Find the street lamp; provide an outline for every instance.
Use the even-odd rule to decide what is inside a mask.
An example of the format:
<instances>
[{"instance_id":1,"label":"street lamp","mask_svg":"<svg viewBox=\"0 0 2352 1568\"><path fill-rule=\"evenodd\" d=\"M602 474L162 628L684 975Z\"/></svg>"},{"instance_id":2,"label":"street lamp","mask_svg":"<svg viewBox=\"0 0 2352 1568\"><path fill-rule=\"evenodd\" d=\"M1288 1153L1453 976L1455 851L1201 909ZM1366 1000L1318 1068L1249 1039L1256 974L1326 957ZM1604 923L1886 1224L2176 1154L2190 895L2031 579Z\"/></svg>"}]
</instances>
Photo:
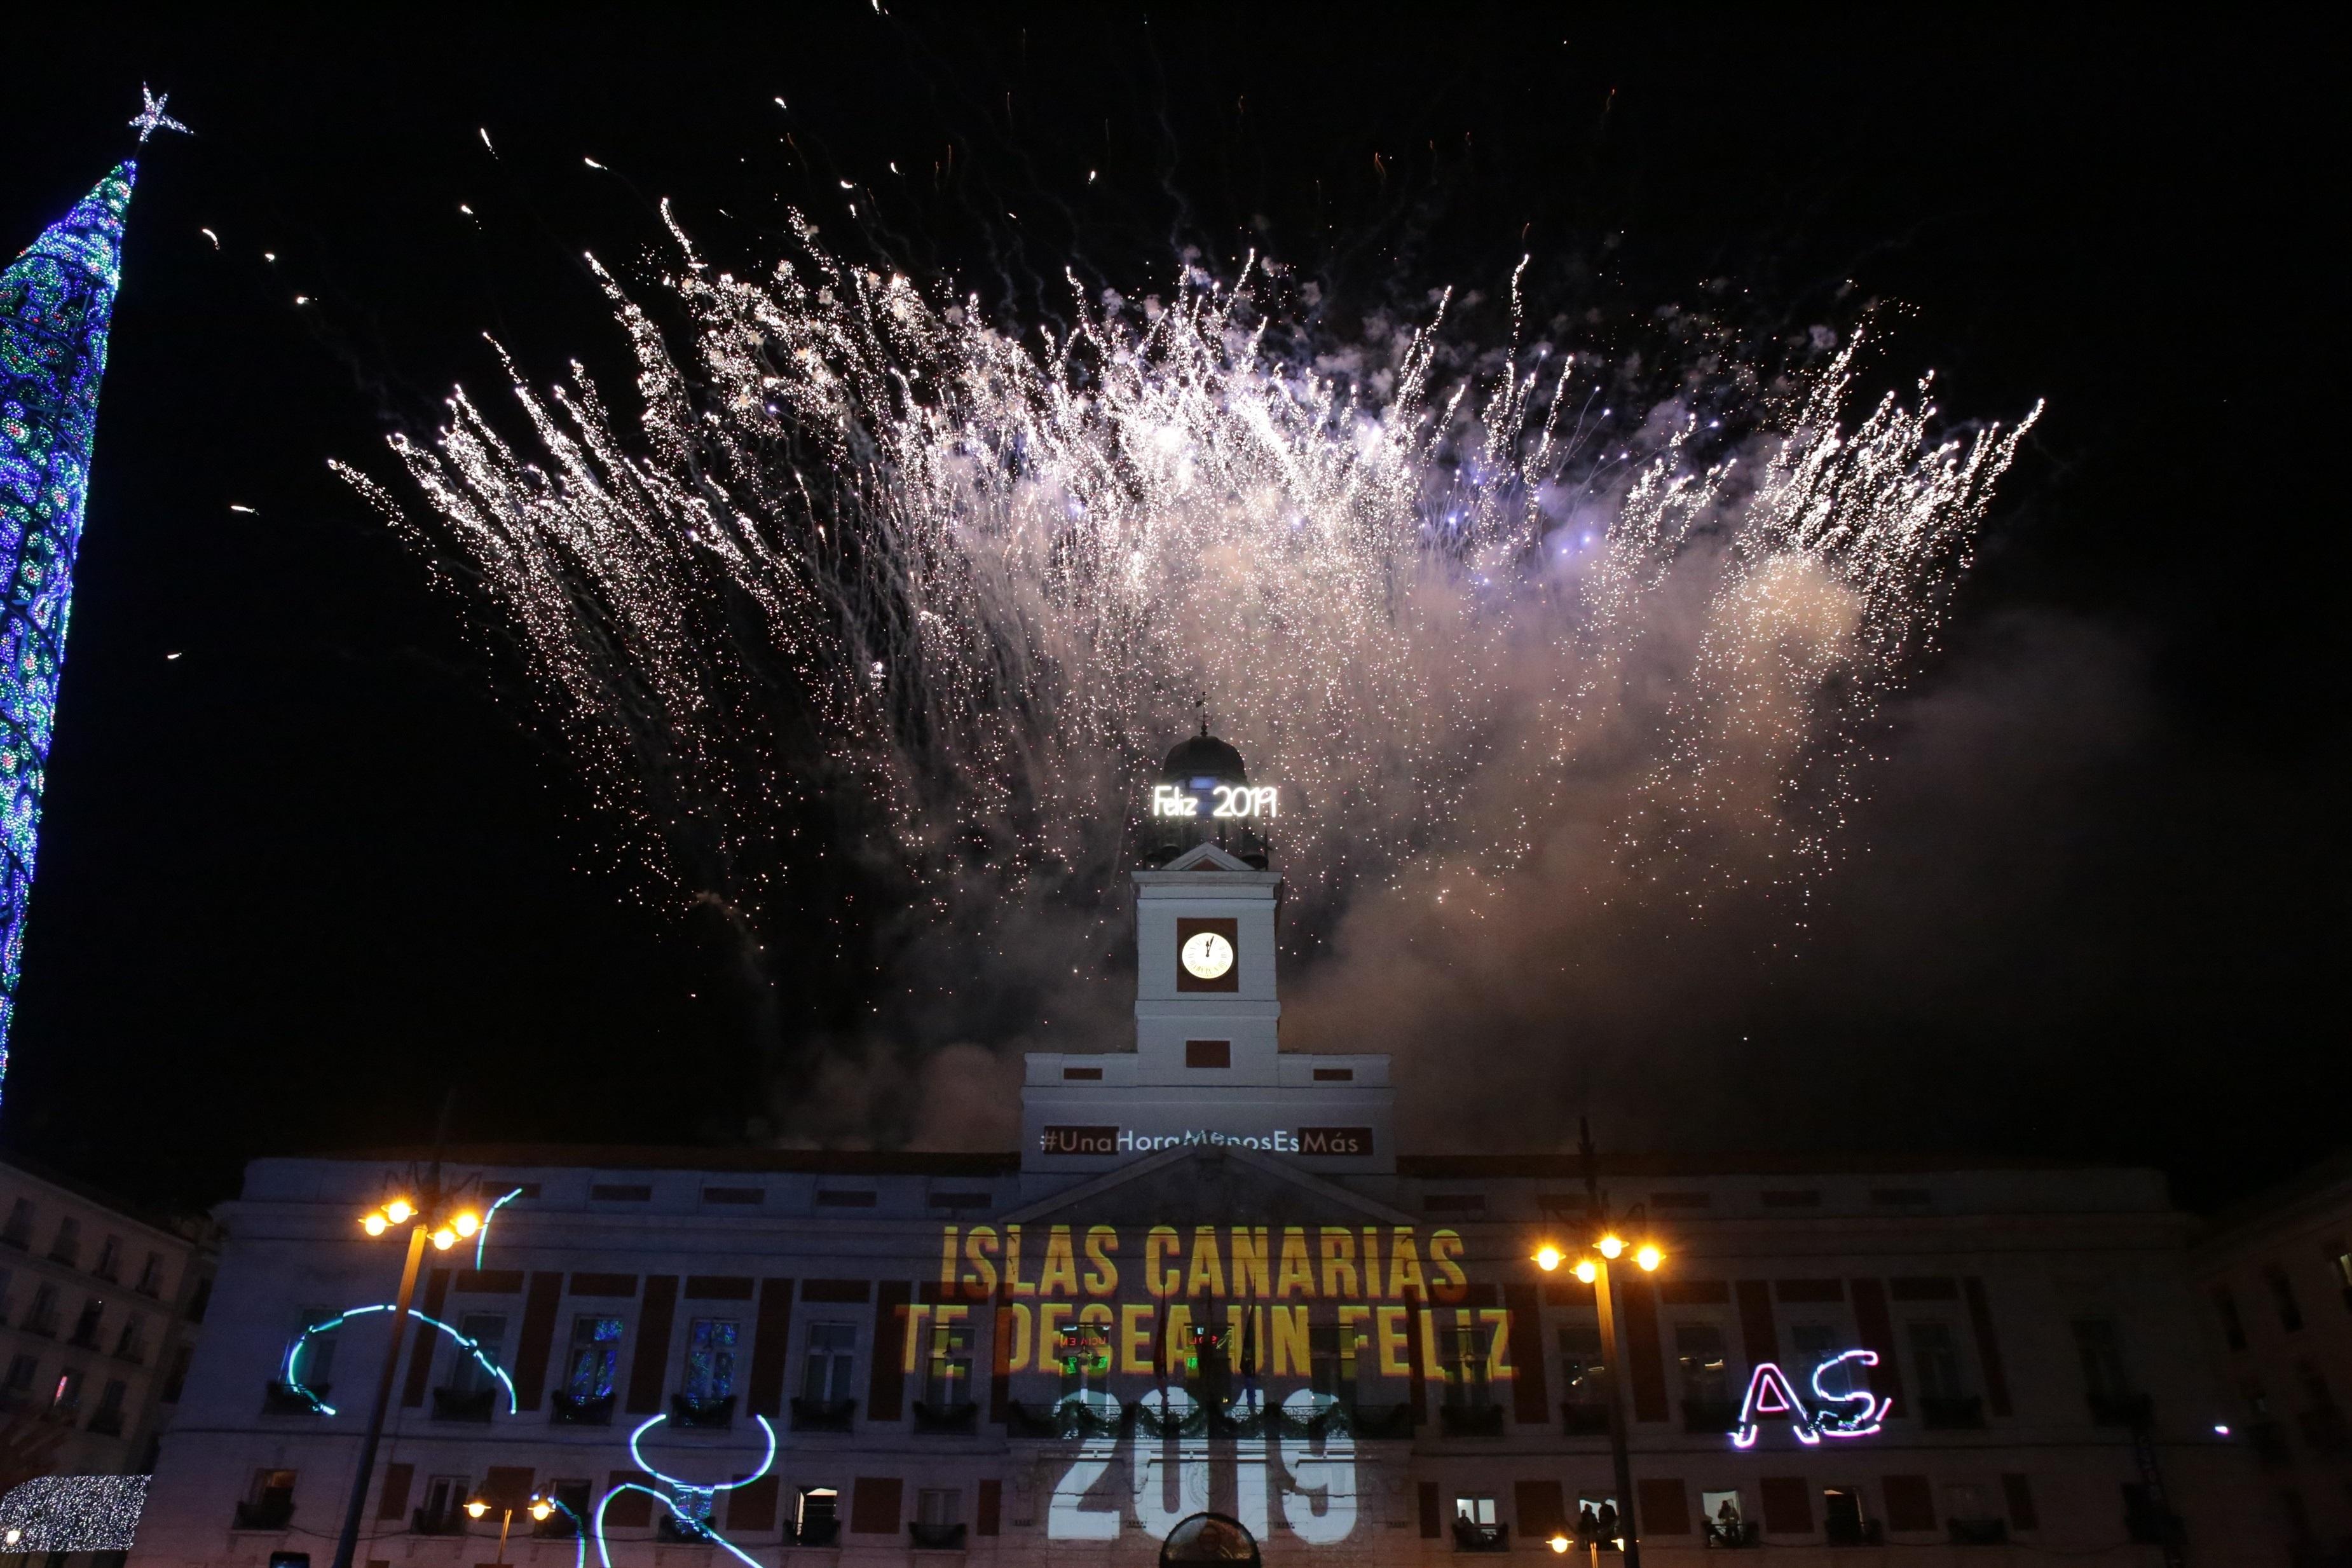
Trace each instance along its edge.
<instances>
[{"instance_id":1,"label":"street lamp","mask_svg":"<svg viewBox=\"0 0 2352 1568\"><path fill-rule=\"evenodd\" d=\"M465 1511L471 1519L478 1521L484 1518L494 1505L503 1507L498 1553L492 1568L502 1568L514 1511L512 1503L496 1504L484 1497L477 1496L465 1502ZM554 1505L544 1497L533 1493L526 1511L534 1521L543 1522L554 1512Z\"/></svg>"},{"instance_id":2,"label":"street lamp","mask_svg":"<svg viewBox=\"0 0 2352 1568\"><path fill-rule=\"evenodd\" d=\"M1585 1252L1572 1266L1573 1277L1594 1287L1601 1345L1619 1529L1625 1568L1639 1568L1639 1535L1633 1511L1633 1492L1617 1329L1618 1313L1610 1266L1626 1256L1630 1247L1618 1231L1646 1223L1640 1204L1612 1219L1598 1183L1597 1160L1588 1124L1580 1119L1580 1144L1588 1197L1587 1216L1595 1231ZM1654 1272L1664 1260L1663 1250L1646 1239L1632 1248L1632 1261L1644 1273ZM1547 1241L1533 1254L1533 1260L1547 1273L1557 1270L1569 1256L1557 1245ZM1549 1542L1557 1554L1569 1549L1564 1532Z\"/></svg>"},{"instance_id":3,"label":"street lamp","mask_svg":"<svg viewBox=\"0 0 2352 1568\"><path fill-rule=\"evenodd\" d=\"M437 1157L420 1181L413 1172L404 1189L357 1220L367 1238L375 1239L405 1224L411 1229L387 1347L332 1563L334 1568L352 1568L365 1497L398 1365L421 1264L427 1243L439 1251L449 1250L460 1238L476 1235L483 1222L469 1182L444 1190Z\"/></svg>"}]
</instances>

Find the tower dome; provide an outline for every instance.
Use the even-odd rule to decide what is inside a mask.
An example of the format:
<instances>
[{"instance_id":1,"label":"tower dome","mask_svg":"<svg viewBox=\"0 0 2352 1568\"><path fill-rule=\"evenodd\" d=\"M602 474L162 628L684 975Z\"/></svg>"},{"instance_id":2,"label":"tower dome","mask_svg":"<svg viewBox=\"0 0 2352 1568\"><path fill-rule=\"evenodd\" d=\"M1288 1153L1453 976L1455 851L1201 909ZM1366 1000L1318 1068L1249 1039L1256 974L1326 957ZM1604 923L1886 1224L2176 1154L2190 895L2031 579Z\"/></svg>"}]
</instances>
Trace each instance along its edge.
<instances>
[{"instance_id":1,"label":"tower dome","mask_svg":"<svg viewBox=\"0 0 2352 1568\"><path fill-rule=\"evenodd\" d=\"M1183 739L1169 751L1149 794L1138 857L1146 867L1162 866L1197 843L1213 842L1261 871L1268 865L1268 847L1257 819L1255 796L1272 796L1272 791L1249 790L1244 759L1235 747L1211 734L1204 716L1198 734Z\"/></svg>"}]
</instances>

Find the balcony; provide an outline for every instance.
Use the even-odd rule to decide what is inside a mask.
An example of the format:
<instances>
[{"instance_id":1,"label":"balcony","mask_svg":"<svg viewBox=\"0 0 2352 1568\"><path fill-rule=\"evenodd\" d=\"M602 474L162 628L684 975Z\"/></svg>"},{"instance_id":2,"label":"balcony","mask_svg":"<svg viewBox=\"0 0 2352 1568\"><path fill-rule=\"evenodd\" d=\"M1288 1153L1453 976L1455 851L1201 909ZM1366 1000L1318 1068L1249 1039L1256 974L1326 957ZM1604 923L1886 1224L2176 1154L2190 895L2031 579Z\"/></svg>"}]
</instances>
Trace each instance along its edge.
<instances>
[{"instance_id":1,"label":"balcony","mask_svg":"<svg viewBox=\"0 0 2352 1568\"><path fill-rule=\"evenodd\" d=\"M829 1400L811 1400L796 1397L790 1400L791 1429L794 1431L823 1432L847 1432L851 1430L856 1402L849 1399Z\"/></svg>"},{"instance_id":2,"label":"balcony","mask_svg":"<svg viewBox=\"0 0 2352 1568\"><path fill-rule=\"evenodd\" d=\"M1449 1403L1439 1406L1440 1429L1446 1437L1502 1437L1504 1430L1504 1413L1500 1406L1493 1405L1457 1405Z\"/></svg>"},{"instance_id":3,"label":"balcony","mask_svg":"<svg viewBox=\"0 0 2352 1568\"><path fill-rule=\"evenodd\" d=\"M657 1544L706 1546L711 1543L713 1538L707 1528L683 1521L666 1510L656 1520L655 1539Z\"/></svg>"},{"instance_id":4,"label":"balcony","mask_svg":"<svg viewBox=\"0 0 2352 1568\"><path fill-rule=\"evenodd\" d=\"M737 1396L730 1395L717 1398L699 1398L681 1393L671 1396L671 1422L675 1427L720 1430L731 1428Z\"/></svg>"},{"instance_id":5,"label":"balcony","mask_svg":"<svg viewBox=\"0 0 2352 1568\"><path fill-rule=\"evenodd\" d=\"M120 1437L122 1431L124 1416L121 1408L110 1409L102 1408L93 1413L86 1426L86 1430L92 1434L108 1437Z\"/></svg>"},{"instance_id":6,"label":"balcony","mask_svg":"<svg viewBox=\"0 0 2352 1568\"><path fill-rule=\"evenodd\" d=\"M2001 1546L2010 1543L2009 1527L2006 1520L2000 1518L1968 1519L1951 1518L1947 1521L1948 1538L1953 1544L1960 1546Z\"/></svg>"},{"instance_id":7,"label":"balcony","mask_svg":"<svg viewBox=\"0 0 2352 1568\"><path fill-rule=\"evenodd\" d=\"M432 1418L436 1421L488 1425L491 1419L497 1391L495 1386L475 1389L441 1386L432 1390Z\"/></svg>"},{"instance_id":8,"label":"balcony","mask_svg":"<svg viewBox=\"0 0 2352 1568\"><path fill-rule=\"evenodd\" d=\"M533 1539L571 1541L577 1538L581 1527L573 1513L560 1506L544 1521L531 1521L530 1534Z\"/></svg>"},{"instance_id":9,"label":"balcony","mask_svg":"<svg viewBox=\"0 0 2352 1568\"><path fill-rule=\"evenodd\" d=\"M967 1526L961 1522L948 1524L928 1524L911 1521L908 1526L911 1545L914 1550L945 1551L961 1551L966 1545Z\"/></svg>"},{"instance_id":10,"label":"balcony","mask_svg":"<svg viewBox=\"0 0 2352 1568\"><path fill-rule=\"evenodd\" d=\"M1703 1545L1709 1549L1740 1549L1761 1548L1761 1527L1757 1521L1735 1521L1706 1522Z\"/></svg>"},{"instance_id":11,"label":"balcony","mask_svg":"<svg viewBox=\"0 0 2352 1568\"><path fill-rule=\"evenodd\" d=\"M615 1396L610 1391L595 1396L584 1396L559 1390L551 1396L551 1419L553 1424L604 1427L610 1424Z\"/></svg>"},{"instance_id":12,"label":"balcony","mask_svg":"<svg viewBox=\"0 0 2352 1568\"><path fill-rule=\"evenodd\" d=\"M1738 1423L1739 1408L1736 1403L1722 1399L1686 1399L1681 1402L1684 1432L1695 1435L1719 1435L1730 1433Z\"/></svg>"},{"instance_id":13,"label":"balcony","mask_svg":"<svg viewBox=\"0 0 2352 1568\"><path fill-rule=\"evenodd\" d=\"M968 1436L977 1432L978 1405L972 1401L934 1402L917 1400L911 1404L914 1430L919 1434L951 1436Z\"/></svg>"},{"instance_id":14,"label":"balcony","mask_svg":"<svg viewBox=\"0 0 2352 1568\"><path fill-rule=\"evenodd\" d=\"M1874 1546L1883 1544L1883 1526L1879 1521L1831 1518L1825 1521L1825 1543L1832 1547Z\"/></svg>"},{"instance_id":15,"label":"balcony","mask_svg":"<svg viewBox=\"0 0 2352 1568\"><path fill-rule=\"evenodd\" d=\"M331 1387L331 1384L323 1384L310 1389L307 1397L302 1388L281 1381L272 1380L265 1385L262 1414L270 1416L309 1416L318 1413L312 1396L320 1405L325 1403Z\"/></svg>"},{"instance_id":16,"label":"balcony","mask_svg":"<svg viewBox=\"0 0 2352 1568\"><path fill-rule=\"evenodd\" d=\"M97 1322L90 1320L85 1320L77 1324L77 1328L66 1342L69 1346L90 1351L94 1353L100 1350Z\"/></svg>"},{"instance_id":17,"label":"balcony","mask_svg":"<svg viewBox=\"0 0 2352 1568\"><path fill-rule=\"evenodd\" d=\"M1923 1426L1929 1430L1971 1430L1983 1428L1986 1425L1982 1397L1975 1396L1923 1396L1918 1398L1917 1408Z\"/></svg>"},{"instance_id":18,"label":"balcony","mask_svg":"<svg viewBox=\"0 0 2352 1568\"><path fill-rule=\"evenodd\" d=\"M79 1244L60 1243L53 1247L47 1257L48 1260L67 1267L73 1267L78 1264L79 1253Z\"/></svg>"},{"instance_id":19,"label":"balcony","mask_svg":"<svg viewBox=\"0 0 2352 1568\"><path fill-rule=\"evenodd\" d=\"M26 1251L29 1248L29 1231L21 1229L12 1229L0 1233L0 1246L5 1246L19 1251Z\"/></svg>"},{"instance_id":20,"label":"balcony","mask_svg":"<svg viewBox=\"0 0 2352 1568\"><path fill-rule=\"evenodd\" d=\"M22 1325L22 1332L55 1339L58 1327L58 1320L54 1312L45 1313L37 1312Z\"/></svg>"},{"instance_id":21,"label":"balcony","mask_svg":"<svg viewBox=\"0 0 2352 1568\"><path fill-rule=\"evenodd\" d=\"M412 1530L414 1533L430 1536L457 1536L465 1534L470 1521L463 1510L461 1502L454 1499L445 1508L436 1511L428 1506L417 1508L412 1511Z\"/></svg>"},{"instance_id":22,"label":"balcony","mask_svg":"<svg viewBox=\"0 0 2352 1568\"><path fill-rule=\"evenodd\" d=\"M2315 1453L2325 1456L2338 1456L2352 1448L2352 1425L2348 1425L2343 1411L2332 1406L2300 1413L2296 1416L2297 1430L2305 1444Z\"/></svg>"},{"instance_id":23,"label":"balcony","mask_svg":"<svg viewBox=\"0 0 2352 1568\"><path fill-rule=\"evenodd\" d=\"M1509 1526L1506 1524L1477 1524L1457 1516L1452 1531L1457 1552L1503 1553L1509 1552Z\"/></svg>"},{"instance_id":24,"label":"balcony","mask_svg":"<svg viewBox=\"0 0 2352 1568\"><path fill-rule=\"evenodd\" d=\"M830 1547L837 1544L840 1532L840 1521L836 1517L804 1520L796 1526L788 1526L785 1532L787 1543L814 1548Z\"/></svg>"},{"instance_id":25,"label":"balcony","mask_svg":"<svg viewBox=\"0 0 2352 1568\"><path fill-rule=\"evenodd\" d=\"M290 1495L272 1494L253 1501L240 1501L235 1505L232 1529L238 1531L281 1531L289 1528L294 1511L294 1504Z\"/></svg>"},{"instance_id":26,"label":"balcony","mask_svg":"<svg viewBox=\"0 0 2352 1568\"><path fill-rule=\"evenodd\" d=\"M113 1358L131 1365L144 1365L146 1362L144 1344L133 1343L129 1344L119 1343L111 1354Z\"/></svg>"},{"instance_id":27,"label":"balcony","mask_svg":"<svg viewBox=\"0 0 2352 1568\"><path fill-rule=\"evenodd\" d=\"M2088 1396L2088 1405L2094 1424L2100 1427L2137 1428L2148 1425L2152 1418L2152 1403L2146 1394L2101 1393L2094 1392Z\"/></svg>"},{"instance_id":28,"label":"balcony","mask_svg":"<svg viewBox=\"0 0 2352 1568\"><path fill-rule=\"evenodd\" d=\"M1605 1405L1570 1401L1561 1406L1564 1435L1573 1437L1606 1436L1610 1430L1610 1413Z\"/></svg>"}]
</instances>

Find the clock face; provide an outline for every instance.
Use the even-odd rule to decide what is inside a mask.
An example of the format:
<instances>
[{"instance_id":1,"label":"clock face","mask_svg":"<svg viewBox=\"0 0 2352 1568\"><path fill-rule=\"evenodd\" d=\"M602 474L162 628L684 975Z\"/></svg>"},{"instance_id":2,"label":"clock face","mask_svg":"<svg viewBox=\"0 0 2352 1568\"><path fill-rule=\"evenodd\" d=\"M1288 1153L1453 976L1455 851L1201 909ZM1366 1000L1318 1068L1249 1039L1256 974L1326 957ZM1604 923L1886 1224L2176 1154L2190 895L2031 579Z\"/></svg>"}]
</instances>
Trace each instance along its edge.
<instances>
[{"instance_id":1,"label":"clock face","mask_svg":"<svg viewBox=\"0 0 2352 1568\"><path fill-rule=\"evenodd\" d=\"M1185 941L1181 950L1181 959L1185 971L1199 979L1213 980L1224 976L1234 966L1234 952L1232 943L1222 935L1213 932L1201 932Z\"/></svg>"}]
</instances>

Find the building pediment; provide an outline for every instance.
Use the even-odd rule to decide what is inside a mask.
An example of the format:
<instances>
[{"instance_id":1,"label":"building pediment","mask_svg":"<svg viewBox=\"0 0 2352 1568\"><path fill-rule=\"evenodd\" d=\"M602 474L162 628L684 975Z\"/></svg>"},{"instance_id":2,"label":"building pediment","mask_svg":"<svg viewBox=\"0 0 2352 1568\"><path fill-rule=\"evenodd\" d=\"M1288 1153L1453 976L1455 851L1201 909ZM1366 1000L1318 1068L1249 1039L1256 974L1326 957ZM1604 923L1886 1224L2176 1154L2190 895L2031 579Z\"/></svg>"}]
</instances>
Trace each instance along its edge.
<instances>
[{"instance_id":1,"label":"building pediment","mask_svg":"<svg viewBox=\"0 0 2352 1568\"><path fill-rule=\"evenodd\" d=\"M1228 1144L1179 1146L1153 1153L1004 1216L1008 1221L1113 1225L1118 1227L1348 1222L1414 1225L1417 1219L1398 1208L1297 1166L1283 1157Z\"/></svg>"}]
</instances>

